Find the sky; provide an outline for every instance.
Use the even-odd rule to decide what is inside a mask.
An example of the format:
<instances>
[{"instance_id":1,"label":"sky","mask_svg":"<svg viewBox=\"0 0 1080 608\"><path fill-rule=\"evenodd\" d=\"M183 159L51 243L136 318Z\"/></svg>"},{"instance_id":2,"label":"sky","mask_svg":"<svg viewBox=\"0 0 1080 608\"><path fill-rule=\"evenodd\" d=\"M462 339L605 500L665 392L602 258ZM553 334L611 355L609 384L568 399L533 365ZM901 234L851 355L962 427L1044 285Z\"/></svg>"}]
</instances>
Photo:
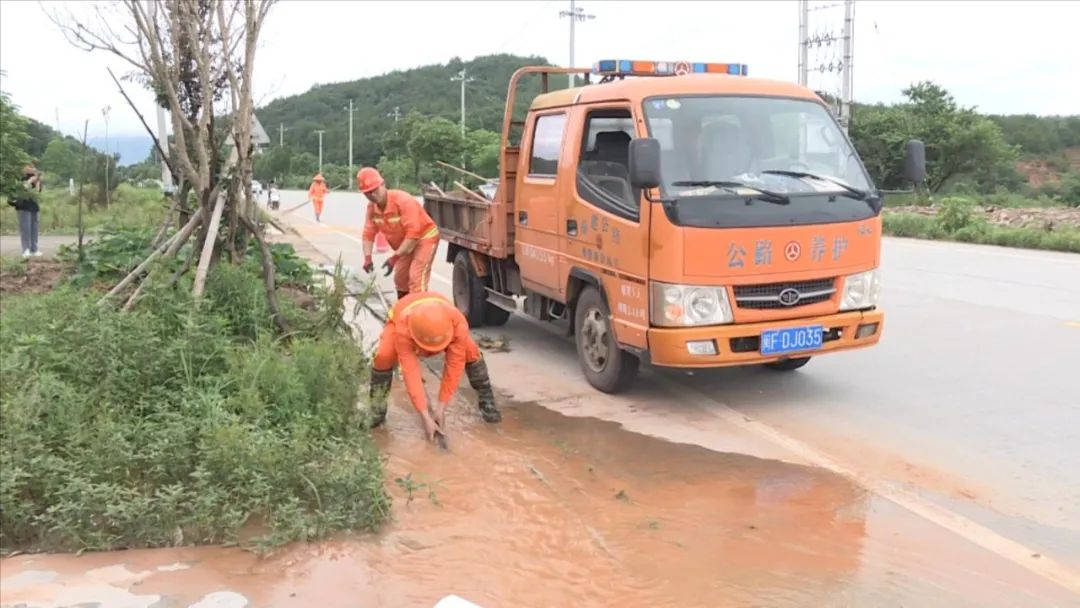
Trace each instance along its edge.
<instances>
[{"instance_id":1,"label":"sky","mask_svg":"<svg viewBox=\"0 0 1080 608\"><path fill-rule=\"evenodd\" d=\"M1080 114L1080 51L1075 24L1080 23L1080 2L992 1L972 2L860 0L856 2L853 73L856 102L896 102L907 85L931 79L949 90L961 104L989 113ZM265 25L256 64L256 103L261 105L277 97L299 94L318 84L346 81L449 60L502 52L542 56L562 66L569 61L569 21L559 16L571 3L565 1L377 2L280 0ZM595 17L576 25L575 63L583 67L605 58L746 63L752 76L796 81L798 56L798 2L777 0L749 2L580 0L576 5ZM90 137L105 135L106 123L101 110L109 105L109 135L141 135L145 130L106 73L108 65L119 75L128 70L125 63L102 52L85 52L70 45L46 12L87 11L91 3L1 0L0 11L0 88L9 94L21 112L71 135L80 134L87 118ZM809 33L842 33L843 13L839 0L814 0ZM150 96L133 84L124 85L153 127L154 111ZM840 92L838 76L810 74L811 88ZM809 62L814 65L843 57L838 49L812 49ZM436 82L449 95L458 95L459 84Z\"/></svg>"}]
</instances>

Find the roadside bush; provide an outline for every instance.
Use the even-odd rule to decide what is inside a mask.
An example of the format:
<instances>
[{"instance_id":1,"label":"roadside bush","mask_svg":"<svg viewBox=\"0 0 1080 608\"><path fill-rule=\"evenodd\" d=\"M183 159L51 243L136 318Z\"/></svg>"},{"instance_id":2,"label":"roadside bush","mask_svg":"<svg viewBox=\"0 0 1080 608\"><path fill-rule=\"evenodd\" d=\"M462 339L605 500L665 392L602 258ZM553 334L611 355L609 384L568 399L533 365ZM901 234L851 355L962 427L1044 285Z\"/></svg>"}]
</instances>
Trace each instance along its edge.
<instances>
[{"instance_id":1,"label":"roadside bush","mask_svg":"<svg viewBox=\"0 0 1080 608\"><path fill-rule=\"evenodd\" d=\"M311 332L301 323L289 342L274 337L259 277L247 266L221 263L211 273L204 305L196 307L186 292L149 286L145 300L128 314L95 304L99 295L67 285L46 295L5 298L0 325L0 443L5 463L0 469L0 546L7 549L67 551L238 542L242 531L257 526L256 546L318 538L338 529L374 530L390 514L379 454L367 433L357 399L368 364L356 343L345 333Z\"/></svg>"},{"instance_id":2,"label":"roadside bush","mask_svg":"<svg viewBox=\"0 0 1080 608\"><path fill-rule=\"evenodd\" d=\"M943 231L948 234L953 234L971 224L977 212L976 204L972 200L961 197L949 197L942 200L940 209L936 216L936 221Z\"/></svg>"},{"instance_id":3,"label":"roadside bush","mask_svg":"<svg viewBox=\"0 0 1080 608\"><path fill-rule=\"evenodd\" d=\"M883 217L884 233L891 236L937 240L950 240L981 244L988 244L1011 247L1049 250L1080 253L1080 230L1072 229L1061 229L1050 231L1037 228L1025 227L1020 228L989 225L984 218L974 217L964 226L952 233L946 232L940 221L933 217L909 213L886 213Z\"/></svg>"}]
</instances>

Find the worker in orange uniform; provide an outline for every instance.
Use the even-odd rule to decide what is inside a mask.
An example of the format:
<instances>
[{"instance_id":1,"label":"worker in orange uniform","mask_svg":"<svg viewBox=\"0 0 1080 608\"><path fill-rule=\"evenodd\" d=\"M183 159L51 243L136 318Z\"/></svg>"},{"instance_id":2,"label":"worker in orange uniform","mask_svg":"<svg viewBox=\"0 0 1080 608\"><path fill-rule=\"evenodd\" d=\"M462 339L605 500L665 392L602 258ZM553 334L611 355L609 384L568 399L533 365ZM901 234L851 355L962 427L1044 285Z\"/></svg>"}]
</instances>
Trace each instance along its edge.
<instances>
[{"instance_id":1,"label":"worker in orange uniform","mask_svg":"<svg viewBox=\"0 0 1080 608\"><path fill-rule=\"evenodd\" d=\"M365 194L369 202L363 237L364 271L370 273L373 269L372 253L376 234L381 232L394 251L384 264L387 275L394 271L394 282L399 300L410 293L427 291L433 262L439 243L439 232L437 226L418 201L405 191L387 189L383 179L375 168L365 166L357 174L358 189Z\"/></svg>"},{"instance_id":2,"label":"worker in orange uniform","mask_svg":"<svg viewBox=\"0 0 1080 608\"><path fill-rule=\"evenodd\" d=\"M308 192L309 198L312 202L314 209L316 220L321 222L321 215L323 210L324 200L325 196L329 190L321 173L319 171L314 177Z\"/></svg>"},{"instance_id":3,"label":"worker in orange uniform","mask_svg":"<svg viewBox=\"0 0 1080 608\"><path fill-rule=\"evenodd\" d=\"M372 366L370 392L374 428L384 423L387 411L387 395L391 388L394 366L400 363L406 388L413 405L421 417L427 438L433 439L436 432L444 433L446 409L459 384L462 372L466 374L472 387L478 394L478 406L484 421L491 423L500 422L501 415L496 406L485 360L470 334L467 320L447 298L435 292L424 291L408 294L393 306L379 342ZM421 374L420 358L433 356L445 352L442 379L437 403L429 410Z\"/></svg>"}]
</instances>

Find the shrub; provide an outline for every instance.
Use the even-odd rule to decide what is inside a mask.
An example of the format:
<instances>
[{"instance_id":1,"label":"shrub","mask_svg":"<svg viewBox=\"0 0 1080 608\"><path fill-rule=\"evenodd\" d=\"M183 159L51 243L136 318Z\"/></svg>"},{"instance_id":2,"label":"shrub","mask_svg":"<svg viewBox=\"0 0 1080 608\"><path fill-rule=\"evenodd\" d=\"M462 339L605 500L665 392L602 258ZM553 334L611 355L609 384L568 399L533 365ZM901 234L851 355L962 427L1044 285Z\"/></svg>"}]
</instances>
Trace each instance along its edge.
<instances>
[{"instance_id":1,"label":"shrub","mask_svg":"<svg viewBox=\"0 0 1080 608\"><path fill-rule=\"evenodd\" d=\"M977 210L975 203L970 199L959 197L949 197L942 200L941 205L936 217L937 223L945 233L952 234L971 224Z\"/></svg>"},{"instance_id":2,"label":"shrub","mask_svg":"<svg viewBox=\"0 0 1080 608\"><path fill-rule=\"evenodd\" d=\"M0 470L0 547L64 551L235 542L245 527L257 523L264 532L253 541L259 546L317 538L339 529L375 530L390 514L379 454L365 429L364 413L355 406L368 363L353 338L340 332L306 332L302 326L288 343L273 336L260 278L245 265L218 264L210 274L205 302L196 307L187 292L150 284L145 299L129 314L95 304L99 296L69 285L45 295L5 298L0 329L0 439L5 461Z\"/></svg>"}]
</instances>

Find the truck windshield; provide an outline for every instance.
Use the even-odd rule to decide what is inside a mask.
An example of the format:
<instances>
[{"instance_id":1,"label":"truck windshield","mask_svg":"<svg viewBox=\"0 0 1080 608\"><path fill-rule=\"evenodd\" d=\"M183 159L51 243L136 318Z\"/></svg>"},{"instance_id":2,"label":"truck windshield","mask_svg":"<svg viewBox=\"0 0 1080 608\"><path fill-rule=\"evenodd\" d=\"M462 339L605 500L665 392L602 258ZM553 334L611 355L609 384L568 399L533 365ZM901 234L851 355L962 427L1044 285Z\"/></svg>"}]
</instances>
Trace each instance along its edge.
<instances>
[{"instance_id":1,"label":"truck windshield","mask_svg":"<svg viewBox=\"0 0 1080 608\"><path fill-rule=\"evenodd\" d=\"M661 142L661 195L676 202L666 207L670 219L679 225L717 227L742 227L826 223L861 220L875 215L873 187L854 150L824 106L804 99L720 96L654 97L643 102L650 136ZM747 204L731 204L730 198L741 196L737 191L708 182L738 182L746 186L786 196L792 204L775 206L749 197Z\"/></svg>"}]
</instances>

